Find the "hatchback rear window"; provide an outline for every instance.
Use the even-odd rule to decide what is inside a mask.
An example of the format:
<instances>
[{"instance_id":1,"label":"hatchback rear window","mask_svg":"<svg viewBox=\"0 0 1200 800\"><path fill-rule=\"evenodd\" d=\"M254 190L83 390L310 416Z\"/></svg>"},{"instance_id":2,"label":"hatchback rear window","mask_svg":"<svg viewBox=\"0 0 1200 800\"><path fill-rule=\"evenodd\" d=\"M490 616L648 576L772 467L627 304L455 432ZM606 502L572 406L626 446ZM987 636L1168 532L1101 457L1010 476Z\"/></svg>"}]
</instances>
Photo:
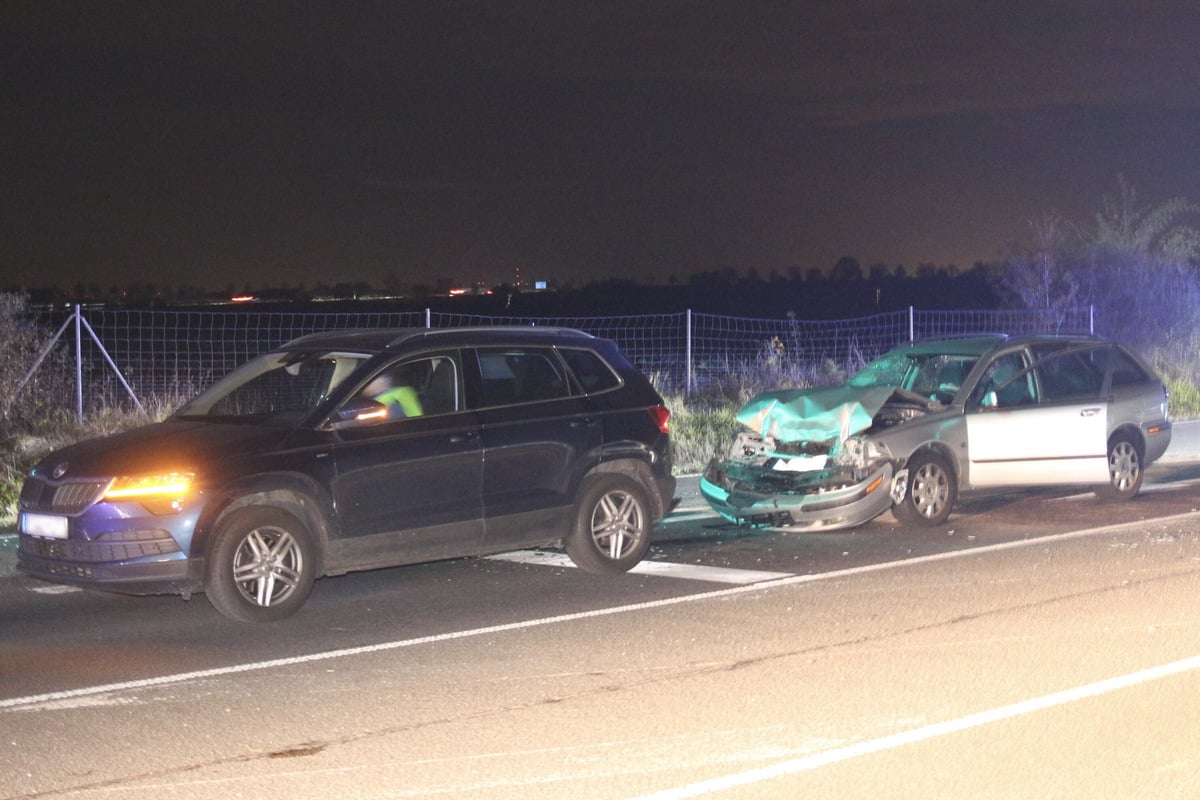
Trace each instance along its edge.
<instances>
[{"instance_id":1,"label":"hatchback rear window","mask_svg":"<svg viewBox=\"0 0 1200 800\"><path fill-rule=\"evenodd\" d=\"M1101 347L1084 350L1065 350L1040 360L1037 367L1043 399L1048 401L1098 398L1103 388L1104 376L1104 367Z\"/></svg>"},{"instance_id":2,"label":"hatchback rear window","mask_svg":"<svg viewBox=\"0 0 1200 800\"><path fill-rule=\"evenodd\" d=\"M1111 386L1117 386L1135 384L1146 382L1151 379L1145 372L1130 356L1117 347L1111 345L1108 349L1110 354L1112 371Z\"/></svg>"}]
</instances>

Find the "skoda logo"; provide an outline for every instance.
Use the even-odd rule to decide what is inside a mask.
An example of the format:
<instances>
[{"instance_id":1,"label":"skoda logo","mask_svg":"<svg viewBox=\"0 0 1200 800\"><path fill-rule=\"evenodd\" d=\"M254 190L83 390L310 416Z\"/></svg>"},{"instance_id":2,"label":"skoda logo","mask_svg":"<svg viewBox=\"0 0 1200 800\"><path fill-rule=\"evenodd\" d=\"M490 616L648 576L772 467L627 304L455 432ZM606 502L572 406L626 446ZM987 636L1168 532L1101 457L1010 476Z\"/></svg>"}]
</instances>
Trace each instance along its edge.
<instances>
[{"instance_id":1,"label":"skoda logo","mask_svg":"<svg viewBox=\"0 0 1200 800\"><path fill-rule=\"evenodd\" d=\"M54 479L59 479L66 473L68 466L68 462L62 462L54 467L51 474Z\"/></svg>"}]
</instances>

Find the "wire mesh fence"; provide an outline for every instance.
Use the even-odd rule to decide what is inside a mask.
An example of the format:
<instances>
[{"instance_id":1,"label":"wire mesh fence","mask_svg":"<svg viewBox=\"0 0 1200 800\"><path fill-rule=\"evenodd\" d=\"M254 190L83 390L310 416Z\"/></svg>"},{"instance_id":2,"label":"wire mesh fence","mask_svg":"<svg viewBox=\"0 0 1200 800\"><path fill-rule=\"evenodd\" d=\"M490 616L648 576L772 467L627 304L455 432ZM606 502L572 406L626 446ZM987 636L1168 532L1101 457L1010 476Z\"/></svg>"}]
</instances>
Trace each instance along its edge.
<instances>
[{"instance_id":1,"label":"wire mesh fence","mask_svg":"<svg viewBox=\"0 0 1200 800\"><path fill-rule=\"evenodd\" d=\"M426 310L409 312L201 311L109 309L76 309L54 321L65 334L72 315L96 335L62 335L54 347L74 348L79 383L91 397L116 403L127 387L137 397L189 397L249 358L305 334L336 329L515 325L571 327L615 341L635 364L663 384L684 393L733 371L755 367L765 360L796 370L832 363L847 372L904 342L993 332L1016 333L1052 330L1063 333L1092 333L1096 329L1090 307L1043 313L1019 310L969 311L927 311L911 309L842 320L762 319L684 312L644 315L581 317L519 317L467 315ZM123 381L113 375L113 367L120 370Z\"/></svg>"}]
</instances>

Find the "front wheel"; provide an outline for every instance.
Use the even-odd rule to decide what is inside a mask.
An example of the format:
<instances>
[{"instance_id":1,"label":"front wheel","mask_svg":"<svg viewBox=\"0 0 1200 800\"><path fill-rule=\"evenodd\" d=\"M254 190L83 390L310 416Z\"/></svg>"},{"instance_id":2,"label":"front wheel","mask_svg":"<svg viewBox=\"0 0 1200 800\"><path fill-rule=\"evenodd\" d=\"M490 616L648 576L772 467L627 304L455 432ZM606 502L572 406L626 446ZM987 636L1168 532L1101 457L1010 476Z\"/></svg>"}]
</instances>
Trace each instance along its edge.
<instances>
[{"instance_id":1,"label":"front wheel","mask_svg":"<svg viewBox=\"0 0 1200 800\"><path fill-rule=\"evenodd\" d=\"M578 567L594 573L616 573L628 571L642 560L649 549L652 525L647 494L640 484L626 476L614 474L600 474L585 481L577 502L573 527L565 539L565 547L568 555Z\"/></svg>"},{"instance_id":2,"label":"front wheel","mask_svg":"<svg viewBox=\"0 0 1200 800\"><path fill-rule=\"evenodd\" d=\"M1109 483L1096 487L1096 494L1103 500L1120 501L1132 499L1140 490L1143 478L1143 471L1141 467L1141 453L1135 442L1128 435L1120 434L1113 437L1109 444L1108 451Z\"/></svg>"},{"instance_id":3,"label":"front wheel","mask_svg":"<svg viewBox=\"0 0 1200 800\"><path fill-rule=\"evenodd\" d=\"M274 621L289 616L302 606L310 594L315 577L316 555L311 536L305 526L295 516L279 509L267 507L247 507L233 512L219 524L215 532L206 567L205 593L211 603L219 612L232 619L244 622Z\"/></svg>"},{"instance_id":4,"label":"front wheel","mask_svg":"<svg viewBox=\"0 0 1200 800\"><path fill-rule=\"evenodd\" d=\"M912 456L907 464L908 476L904 499L893 506L893 513L903 524L930 527L944 523L948 518L957 496L957 480L952 468L946 458L934 452L923 452Z\"/></svg>"}]
</instances>

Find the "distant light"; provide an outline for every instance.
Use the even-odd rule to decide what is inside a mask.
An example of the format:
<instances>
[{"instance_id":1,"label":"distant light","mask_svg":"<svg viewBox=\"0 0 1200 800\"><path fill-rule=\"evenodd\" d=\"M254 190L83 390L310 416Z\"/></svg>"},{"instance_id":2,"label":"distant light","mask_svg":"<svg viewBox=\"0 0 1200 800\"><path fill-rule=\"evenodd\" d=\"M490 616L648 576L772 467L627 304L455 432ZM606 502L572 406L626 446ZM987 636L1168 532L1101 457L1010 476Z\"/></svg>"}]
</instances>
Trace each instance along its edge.
<instances>
[{"instance_id":1,"label":"distant light","mask_svg":"<svg viewBox=\"0 0 1200 800\"><path fill-rule=\"evenodd\" d=\"M230 298L231 302L237 303L250 302L256 299L254 295L238 295Z\"/></svg>"},{"instance_id":2,"label":"distant light","mask_svg":"<svg viewBox=\"0 0 1200 800\"><path fill-rule=\"evenodd\" d=\"M538 280L534 282L534 286L535 290L543 291L547 289L548 287L547 281L543 280Z\"/></svg>"},{"instance_id":3,"label":"distant light","mask_svg":"<svg viewBox=\"0 0 1200 800\"><path fill-rule=\"evenodd\" d=\"M468 290L464 288L455 288L449 290L450 296L459 296L467 294Z\"/></svg>"}]
</instances>

